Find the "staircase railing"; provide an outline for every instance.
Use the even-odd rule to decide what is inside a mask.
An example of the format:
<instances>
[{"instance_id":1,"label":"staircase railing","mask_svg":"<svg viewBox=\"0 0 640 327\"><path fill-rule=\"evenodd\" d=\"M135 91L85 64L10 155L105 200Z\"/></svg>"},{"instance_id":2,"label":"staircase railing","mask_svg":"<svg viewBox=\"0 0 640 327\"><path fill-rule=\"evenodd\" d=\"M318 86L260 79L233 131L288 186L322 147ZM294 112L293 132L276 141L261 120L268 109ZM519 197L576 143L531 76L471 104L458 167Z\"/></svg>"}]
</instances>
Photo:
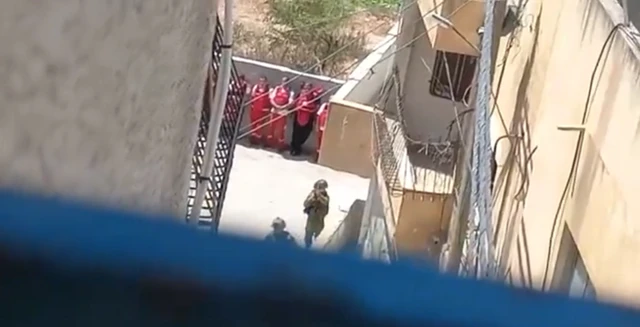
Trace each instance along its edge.
<instances>
[{"instance_id":1,"label":"staircase railing","mask_svg":"<svg viewBox=\"0 0 640 327\"><path fill-rule=\"evenodd\" d=\"M217 231L223 206L233 160L234 151L241 122L244 112L243 97L230 92L227 98L223 121L221 125L218 144L216 145L212 177L207 188L200 218L200 224L211 225L213 231ZM195 196L197 176L201 173L207 139L208 127L211 116L209 107L203 105L202 113L199 125L198 135L192 159L191 179L187 199L187 209L186 218L189 219ZM220 20L218 20L214 37L212 43L212 57L211 64L213 73L212 80L216 80L220 64L223 29ZM231 74L231 90L241 85L236 68L232 63Z\"/></svg>"}]
</instances>

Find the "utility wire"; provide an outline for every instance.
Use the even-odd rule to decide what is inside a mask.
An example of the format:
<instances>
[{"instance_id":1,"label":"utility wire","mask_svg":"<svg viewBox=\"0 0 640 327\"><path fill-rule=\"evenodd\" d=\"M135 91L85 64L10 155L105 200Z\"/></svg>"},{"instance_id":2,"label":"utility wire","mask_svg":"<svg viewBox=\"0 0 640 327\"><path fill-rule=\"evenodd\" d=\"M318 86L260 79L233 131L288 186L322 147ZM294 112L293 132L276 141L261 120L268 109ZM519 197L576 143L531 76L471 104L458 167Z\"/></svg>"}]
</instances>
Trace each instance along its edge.
<instances>
[{"instance_id":1,"label":"utility wire","mask_svg":"<svg viewBox=\"0 0 640 327\"><path fill-rule=\"evenodd\" d=\"M583 130L579 135L574 154L570 171L568 176L554 216L552 227L551 235L549 239L547 251L547 257L542 284L542 290L547 290L549 286L547 281L550 270L550 264L555 238L558 231L560 217L567 197L572 192L572 184L575 183L575 176L578 170L579 162L581 156L585 134ZM617 31L626 26L623 24L618 24L613 27L602 46L598 57L591 74L588 90L584 106L583 113L581 120L582 125L586 124L589 115L595 82L597 72L601 64L606 64L606 58L604 54L608 47L615 37Z\"/></svg>"},{"instance_id":2,"label":"utility wire","mask_svg":"<svg viewBox=\"0 0 640 327\"><path fill-rule=\"evenodd\" d=\"M404 45L396 49L391 53L383 57L376 63L369 68L372 69L389 58L393 56L398 52L412 45L417 40L428 33L428 31L426 31L415 37ZM281 118L271 118L267 115L268 121L257 126L241 134L238 138L243 138L249 135L254 132L259 130L270 124L274 121ZM340 84L332 87L322 93L312 100L315 101L331 93L342 86ZM356 61L339 72L338 75L350 70L351 69L361 63L361 61ZM298 106L293 108L286 111L286 116L302 108ZM387 45L384 43L375 48L372 52L377 51L380 47ZM421 18L429 14L430 12L422 16Z\"/></svg>"},{"instance_id":3,"label":"utility wire","mask_svg":"<svg viewBox=\"0 0 640 327\"><path fill-rule=\"evenodd\" d=\"M393 56L398 52L412 45L416 41L428 33L432 29L437 26L434 26L415 37L404 45L396 49L391 53L381 58L369 69L372 69L389 58ZM267 120L266 122L260 123L257 127L253 127L249 130L242 133L238 138L242 138L247 136L254 132L259 130L270 124L274 121L281 118L271 118L269 115L255 122L261 122ZM336 85L323 92L314 99L314 101L323 97L329 94L343 85ZM416 23L431 13L448 0L443 0L435 7L424 14L414 22L411 23L415 24ZM356 61L333 76L336 76L345 73L362 62L360 61ZM286 115L297 111L301 108L298 106L286 111ZM371 52L375 52L389 43L385 42L372 50ZM303 74L298 74L284 85L291 83L295 78L299 78ZM401 8L400 13L407 9L411 4ZM393 38L398 38L399 33L393 36ZM412 4L416 4L415 0ZM453 15L457 10L452 13ZM253 102L251 101L247 105Z\"/></svg>"},{"instance_id":4,"label":"utility wire","mask_svg":"<svg viewBox=\"0 0 640 327\"><path fill-rule=\"evenodd\" d=\"M287 81L284 85L289 85L299 78L310 72L327 61L341 53L364 37L386 24L386 22L383 22L364 32L361 36L346 44L316 63L298 74ZM444 4L450 0L441 0L436 6L423 15L420 19L432 13ZM398 14L400 15L412 6L417 4L417 0L415 0L398 10ZM246 108L258 99L252 99L243 105ZM335 74L330 78L335 78L348 70L343 70ZM358 61L348 67L349 68L353 67L360 62ZM371 51L374 52L381 47L380 46ZM397 38L399 33L398 33L392 37ZM263 121L266 118L263 118L257 121ZM244 129L248 126L245 126L240 129ZM418 23L419 19L413 23ZM382 45L386 45L386 41L385 43Z\"/></svg>"}]
</instances>

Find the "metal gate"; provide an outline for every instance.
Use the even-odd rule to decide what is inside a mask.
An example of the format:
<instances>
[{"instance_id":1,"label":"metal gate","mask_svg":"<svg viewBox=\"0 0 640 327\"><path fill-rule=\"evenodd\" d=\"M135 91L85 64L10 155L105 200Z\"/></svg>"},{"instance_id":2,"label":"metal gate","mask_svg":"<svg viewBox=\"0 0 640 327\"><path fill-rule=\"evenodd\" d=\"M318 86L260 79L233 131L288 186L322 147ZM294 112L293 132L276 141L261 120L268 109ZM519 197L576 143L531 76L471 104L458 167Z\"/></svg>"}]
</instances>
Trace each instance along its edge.
<instances>
[{"instance_id":1,"label":"metal gate","mask_svg":"<svg viewBox=\"0 0 640 327\"><path fill-rule=\"evenodd\" d=\"M205 225L211 225L213 231L217 231L232 164L236 140L244 112L243 97L234 96L230 91L226 103L224 118L221 125L218 143L215 148L215 152L212 177L208 183L199 223ZM191 179L187 199L187 206L186 219L189 219L194 202L197 183L197 177L201 172L203 165L210 116L210 110L203 106L194 153L192 159ZM212 56L213 80L217 79L221 58L221 49L223 32L221 23L218 19L212 47ZM231 85L240 85L237 70L232 63L231 74Z\"/></svg>"}]
</instances>

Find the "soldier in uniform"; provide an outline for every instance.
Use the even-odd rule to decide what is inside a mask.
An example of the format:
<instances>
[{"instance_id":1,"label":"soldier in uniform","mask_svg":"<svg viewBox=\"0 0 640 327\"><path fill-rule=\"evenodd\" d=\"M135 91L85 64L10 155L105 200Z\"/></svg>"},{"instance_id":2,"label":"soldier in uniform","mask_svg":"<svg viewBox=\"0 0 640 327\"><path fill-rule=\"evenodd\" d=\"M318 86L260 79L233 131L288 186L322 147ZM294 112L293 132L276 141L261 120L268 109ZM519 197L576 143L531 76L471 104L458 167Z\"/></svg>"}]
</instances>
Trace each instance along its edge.
<instances>
[{"instance_id":1,"label":"soldier in uniform","mask_svg":"<svg viewBox=\"0 0 640 327\"><path fill-rule=\"evenodd\" d=\"M274 229L265 237L265 241L284 244L295 245L297 244L294 238L286 229L286 222L278 217L273 220L271 227Z\"/></svg>"},{"instance_id":2,"label":"soldier in uniform","mask_svg":"<svg viewBox=\"0 0 640 327\"><path fill-rule=\"evenodd\" d=\"M315 182L313 189L305 200L304 203L304 212L307 216L307 220L305 228L305 237L304 239L306 248L310 248L313 242L320 234L324 228L324 220L329 210L329 196L327 192L328 184L325 180L322 179Z\"/></svg>"}]
</instances>

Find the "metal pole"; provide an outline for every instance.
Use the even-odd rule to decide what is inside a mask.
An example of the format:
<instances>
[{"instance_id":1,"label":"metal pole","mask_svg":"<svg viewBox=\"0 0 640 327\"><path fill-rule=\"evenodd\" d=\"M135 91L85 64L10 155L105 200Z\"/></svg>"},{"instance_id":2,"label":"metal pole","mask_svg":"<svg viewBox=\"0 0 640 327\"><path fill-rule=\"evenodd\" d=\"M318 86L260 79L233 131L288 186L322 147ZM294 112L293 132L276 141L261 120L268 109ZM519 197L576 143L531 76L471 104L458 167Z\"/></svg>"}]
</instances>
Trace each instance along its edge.
<instances>
[{"instance_id":1,"label":"metal pole","mask_svg":"<svg viewBox=\"0 0 640 327\"><path fill-rule=\"evenodd\" d=\"M232 56L233 26L232 14L233 4L233 0L225 0L225 14L223 28L223 43L221 47L221 61L212 105L211 106L211 116L208 131L203 165L201 173L198 177L195 198L190 217L190 222L198 226L201 211L208 185L211 181L211 177L213 168L213 160L215 156L215 150L218 142L220 129L225 110L231 72ZM213 221L212 228L215 228L215 221L218 217L212 217ZM217 14L217 0L214 0L215 9Z\"/></svg>"}]
</instances>

